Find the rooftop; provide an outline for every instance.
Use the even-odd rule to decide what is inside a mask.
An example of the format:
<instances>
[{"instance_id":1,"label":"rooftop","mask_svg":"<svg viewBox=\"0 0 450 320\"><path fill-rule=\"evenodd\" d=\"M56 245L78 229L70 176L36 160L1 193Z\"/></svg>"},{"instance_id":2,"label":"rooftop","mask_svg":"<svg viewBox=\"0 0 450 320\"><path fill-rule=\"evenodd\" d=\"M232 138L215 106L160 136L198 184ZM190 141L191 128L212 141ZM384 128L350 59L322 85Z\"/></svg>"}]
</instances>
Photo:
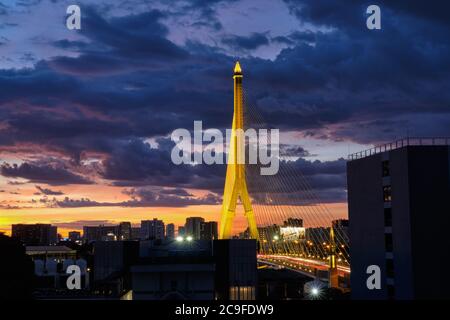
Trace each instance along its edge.
<instances>
[{"instance_id":1,"label":"rooftop","mask_svg":"<svg viewBox=\"0 0 450 320\"><path fill-rule=\"evenodd\" d=\"M372 148L348 155L348 160L350 161L359 159L363 158L377 154L398 149L409 146L450 146L450 137L436 137L432 138L422 137L408 137L396 141L377 146Z\"/></svg>"},{"instance_id":2,"label":"rooftop","mask_svg":"<svg viewBox=\"0 0 450 320\"><path fill-rule=\"evenodd\" d=\"M69 248L70 247L62 246L26 246L26 253L29 255L37 254L54 253L72 253L77 251Z\"/></svg>"}]
</instances>

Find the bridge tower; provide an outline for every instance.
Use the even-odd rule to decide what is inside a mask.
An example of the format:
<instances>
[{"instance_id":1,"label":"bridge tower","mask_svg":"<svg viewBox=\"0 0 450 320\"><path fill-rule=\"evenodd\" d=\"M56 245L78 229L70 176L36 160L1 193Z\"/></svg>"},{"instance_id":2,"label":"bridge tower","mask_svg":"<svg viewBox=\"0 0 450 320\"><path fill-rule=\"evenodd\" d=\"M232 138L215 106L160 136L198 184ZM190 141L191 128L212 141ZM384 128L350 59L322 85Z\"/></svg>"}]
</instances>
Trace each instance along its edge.
<instances>
[{"instance_id":1,"label":"bridge tower","mask_svg":"<svg viewBox=\"0 0 450 320\"><path fill-rule=\"evenodd\" d=\"M336 244L334 231L334 227L332 226L331 225L330 232L330 245L329 266L329 287L332 288L338 288L339 286L338 272L336 260Z\"/></svg>"},{"instance_id":2,"label":"bridge tower","mask_svg":"<svg viewBox=\"0 0 450 320\"><path fill-rule=\"evenodd\" d=\"M225 181L219 239L227 239L231 238L232 223L236 213L236 205L239 198L243 205L249 228L251 239L259 239L257 227L247 187L245 169L245 161L241 161L245 158L245 141L243 133L244 128L243 91L242 83L243 77L243 73L238 60L235 65L233 78L234 80L234 111L227 166L226 179Z\"/></svg>"}]
</instances>

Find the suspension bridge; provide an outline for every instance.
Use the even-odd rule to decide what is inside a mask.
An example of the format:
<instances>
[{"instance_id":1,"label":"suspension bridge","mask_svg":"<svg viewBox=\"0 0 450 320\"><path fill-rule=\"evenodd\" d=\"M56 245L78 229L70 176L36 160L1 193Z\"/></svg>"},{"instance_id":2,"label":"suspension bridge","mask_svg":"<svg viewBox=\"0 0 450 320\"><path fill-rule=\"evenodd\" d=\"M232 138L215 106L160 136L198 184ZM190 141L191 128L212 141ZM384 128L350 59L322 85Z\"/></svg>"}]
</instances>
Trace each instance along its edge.
<instances>
[{"instance_id":1,"label":"suspension bridge","mask_svg":"<svg viewBox=\"0 0 450 320\"><path fill-rule=\"evenodd\" d=\"M241 160L246 158L242 150L249 151L250 143L237 132L251 128L257 130L270 128L259 110L246 101L243 84L243 71L238 61L234 69L234 110L226 176L224 190L220 229L220 239L228 239L232 237L232 230L238 203L242 204L248 227L239 237L258 240L258 262L261 268L285 268L328 283L330 287L346 286L349 282L349 247L346 226L342 225L342 220L337 220L316 195L308 181L302 173L302 169L295 160L279 156L279 172L274 175L261 175L261 163L250 164ZM267 142L270 146L270 135Z\"/></svg>"}]
</instances>

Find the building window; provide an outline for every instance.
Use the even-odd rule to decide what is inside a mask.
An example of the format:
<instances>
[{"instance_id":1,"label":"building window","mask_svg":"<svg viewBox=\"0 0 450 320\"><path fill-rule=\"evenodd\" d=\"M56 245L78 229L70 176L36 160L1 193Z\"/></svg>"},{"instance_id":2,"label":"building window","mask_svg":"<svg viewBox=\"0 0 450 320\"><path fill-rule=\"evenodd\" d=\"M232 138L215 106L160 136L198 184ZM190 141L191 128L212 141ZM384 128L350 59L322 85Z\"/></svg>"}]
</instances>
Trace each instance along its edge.
<instances>
[{"instance_id":1,"label":"building window","mask_svg":"<svg viewBox=\"0 0 450 320\"><path fill-rule=\"evenodd\" d=\"M394 278L394 263L393 259L387 259L386 262L386 276L389 278Z\"/></svg>"},{"instance_id":2,"label":"building window","mask_svg":"<svg viewBox=\"0 0 450 320\"><path fill-rule=\"evenodd\" d=\"M384 186L383 189L383 196L384 202L390 202L391 200L391 186Z\"/></svg>"},{"instance_id":3,"label":"building window","mask_svg":"<svg viewBox=\"0 0 450 320\"><path fill-rule=\"evenodd\" d=\"M390 176L390 174L389 161L382 161L382 176L385 177Z\"/></svg>"},{"instance_id":4,"label":"building window","mask_svg":"<svg viewBox=\"0 0 450 320\"><path fill-rule=\"evenodd\" d=\"M393 250L393 243L392 234L390 233L386 233L385 236L385 248L386 252L392 252Z\"/></svg>"},{"instance_id":5,"label":"building window","mask_svg":"<svg viewBox=\"0 0 450 320\"><path fill-rule=\"evenodd\" d=\"M385 227L392 227L392 209L390 208L384 208L384 219Z\"/></svg>"}]
</instances>

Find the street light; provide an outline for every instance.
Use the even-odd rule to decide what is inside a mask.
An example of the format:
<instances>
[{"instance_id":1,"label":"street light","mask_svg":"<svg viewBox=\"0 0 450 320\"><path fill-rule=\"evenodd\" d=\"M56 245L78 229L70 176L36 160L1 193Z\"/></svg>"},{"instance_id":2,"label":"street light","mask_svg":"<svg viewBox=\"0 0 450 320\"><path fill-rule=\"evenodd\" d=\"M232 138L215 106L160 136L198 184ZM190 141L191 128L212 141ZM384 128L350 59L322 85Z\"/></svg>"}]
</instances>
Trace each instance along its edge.
<instances>
[{"instance_id":1,"label":"street light","mask_svg":"<svg viewBox=\"0 0 450 320\"><path fill-rule=\"evenodd\" d=\"M189 242L191 242L193 240L192 236L187 236L186 240Z\"/></svg>"}]
</instances>

